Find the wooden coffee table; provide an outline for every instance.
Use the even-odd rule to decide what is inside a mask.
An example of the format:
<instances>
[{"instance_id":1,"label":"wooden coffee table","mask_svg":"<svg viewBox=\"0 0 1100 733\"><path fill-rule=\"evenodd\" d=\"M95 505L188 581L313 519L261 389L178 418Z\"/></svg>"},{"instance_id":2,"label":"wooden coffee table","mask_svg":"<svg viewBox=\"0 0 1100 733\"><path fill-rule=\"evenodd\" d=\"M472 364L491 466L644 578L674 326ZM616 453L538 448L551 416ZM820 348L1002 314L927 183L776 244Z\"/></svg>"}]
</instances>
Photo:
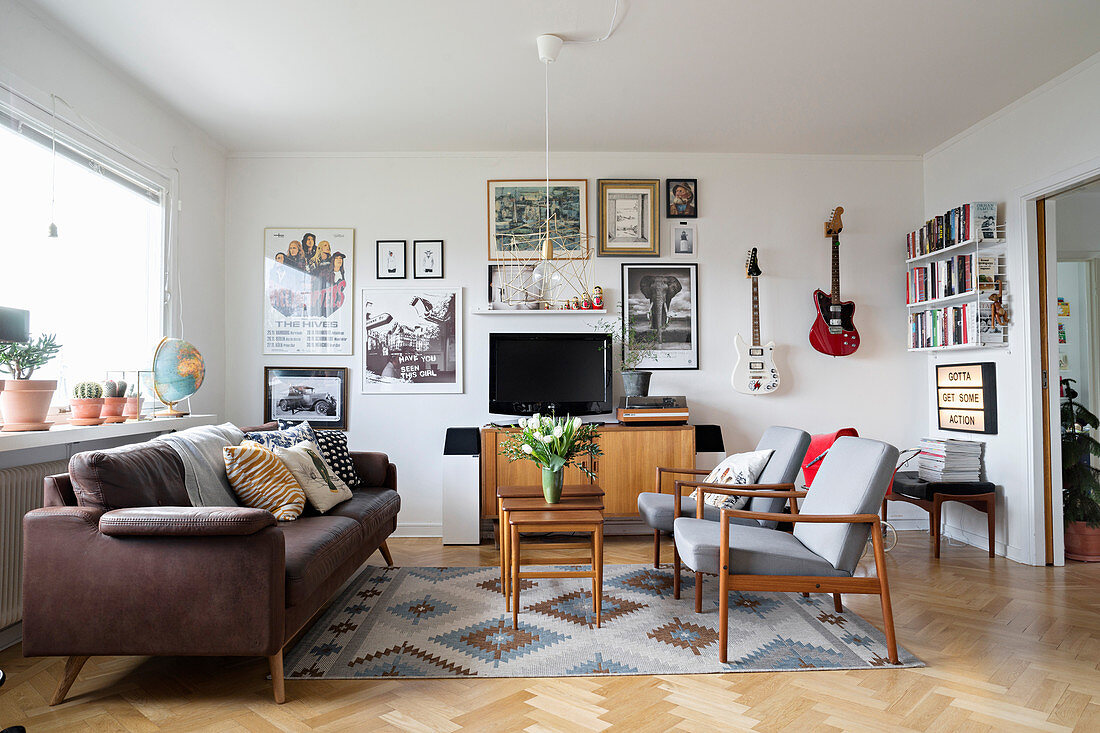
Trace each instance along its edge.
<instances>
[{"instance_id":1,"label":"wooden coffee table","mask_svg":"<svg viewBox=\"0 0 1100 733\"><path fill-rule=\"evenodd\" d=\"M593 603L597 628L601 627L603 559L603 533L604 519L602 510L588 509L575 510L554 508L545 510L511 511L506 519L509 532L509 569L511 592L511 608L513 616L513 629L518 629L521 580L528 578L588 578L592 579ZM522 557L521 537L524 532L579 532L591 534L591 558L589 570L565 570L521 571ZM576 565L576 560L563 558L539 559L538 564L551 564Z\"/></svg>"}]
</instances>

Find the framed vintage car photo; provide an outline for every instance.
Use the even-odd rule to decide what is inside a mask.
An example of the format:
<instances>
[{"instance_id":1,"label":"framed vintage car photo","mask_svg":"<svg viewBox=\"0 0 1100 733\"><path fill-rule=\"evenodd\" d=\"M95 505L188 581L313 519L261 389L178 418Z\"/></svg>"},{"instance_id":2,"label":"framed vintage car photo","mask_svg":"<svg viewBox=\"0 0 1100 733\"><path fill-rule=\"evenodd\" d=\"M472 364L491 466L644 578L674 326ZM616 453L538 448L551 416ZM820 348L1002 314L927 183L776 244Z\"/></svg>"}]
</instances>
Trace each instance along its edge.
<instances>
[{"instance_id":1,"label":"framed vintage car photo","mask_svg":"<svg viewBox=\"0 0 1100 733\"><path fill-rule=\"evenodd\" d=\"M264 421L278 420L297 424L308 420L313 428L324 429L348 430L347 408L348 400L348 368L279 367L265 367Z\"/></svg>"}]
</instances>

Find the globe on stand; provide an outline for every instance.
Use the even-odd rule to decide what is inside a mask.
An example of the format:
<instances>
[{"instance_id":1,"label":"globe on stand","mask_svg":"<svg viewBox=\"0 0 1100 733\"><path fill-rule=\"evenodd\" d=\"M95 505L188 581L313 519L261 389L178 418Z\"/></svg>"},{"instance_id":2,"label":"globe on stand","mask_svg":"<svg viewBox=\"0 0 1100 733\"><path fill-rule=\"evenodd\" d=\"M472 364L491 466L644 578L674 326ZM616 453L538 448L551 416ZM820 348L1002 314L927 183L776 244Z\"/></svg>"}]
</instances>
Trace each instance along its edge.
<instances>
[{"instance_id":1,"label":"globe on stand","mask_svg":"<svg viewBox=\"0 0 1100 733\"><path fill-rule=\"evenodd\" d=\"M175 338L164 338L158 345L153 358L153 389L158 398L169 409L155 413L155 417L181 417L189 414L175 409L175 405L194 394L202 385L205 374L205 366L203 358L195 346L184 340Z\"/></svg>"}]
</instances>

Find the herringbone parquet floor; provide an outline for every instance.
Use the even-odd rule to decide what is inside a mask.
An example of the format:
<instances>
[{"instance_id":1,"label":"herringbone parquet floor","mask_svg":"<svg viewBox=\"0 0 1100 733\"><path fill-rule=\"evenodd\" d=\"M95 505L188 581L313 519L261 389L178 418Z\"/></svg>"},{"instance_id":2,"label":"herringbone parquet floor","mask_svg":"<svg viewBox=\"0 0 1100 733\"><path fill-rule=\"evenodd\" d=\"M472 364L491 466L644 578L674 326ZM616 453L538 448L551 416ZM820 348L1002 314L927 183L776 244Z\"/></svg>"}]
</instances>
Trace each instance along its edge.
<instances>
[{"instance_id":1,"label":"herringbone parquet floor","mask_svg":"<svg viewBox=\"0 0 1100 733\"><path fill-rule=\"evenodd\" d=\"M907 532L888 558L899 640L929 665L923 669L597 678L391 681L288 681L286 705L274 705L263 659L95 658L88 662L63 706L49 708L46 702L63 668L58 659L23 659L17 646L0 653L0 665L11 677L0 693L0 727L20 723L32 731L214 731L321 730L481 731L736 730L1100 731L1100 566L1073 564L1063 569L1024 567L970 547L945 547L940 561L932 560L926 533ZM493 565L496 556L492 546L443 548L437 540L409 539L389 542L397 565ZM651 551L650 538L610 538L607 549L607 563L646 563ZM845 596L845 603L876 624L882 625L876 597Z\"/></svg>"}]
</instances>

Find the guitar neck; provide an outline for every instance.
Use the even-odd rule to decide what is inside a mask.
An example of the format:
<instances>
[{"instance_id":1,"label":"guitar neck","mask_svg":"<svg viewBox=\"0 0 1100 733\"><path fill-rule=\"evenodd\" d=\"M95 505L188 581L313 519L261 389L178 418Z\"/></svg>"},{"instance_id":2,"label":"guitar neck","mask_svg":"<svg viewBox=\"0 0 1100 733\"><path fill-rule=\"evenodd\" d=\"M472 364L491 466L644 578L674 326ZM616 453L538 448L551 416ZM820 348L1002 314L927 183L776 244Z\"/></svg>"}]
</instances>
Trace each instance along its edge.
<instances>
[{"instance_id":1,"label":"guitar neck","mask_svg":"<svg viewBox=\"0 0 1100 733\"><path fill-rule=\"evenodd\" d=\"M840 259L839 255L840 243L839 236L832 237L832 277L831 300L834 305L840 303Z\"/></svg>"},{"instance_id":2,"label":"guitar neck","mask_svg":"<svg viewBox=\"0 0 1100 733\"><path fill-rule=\"evenodd\" d=\"M759 319L758 277L751 277L752 283L752 346L761 346Z\"/></svg>"}]
</instances>

